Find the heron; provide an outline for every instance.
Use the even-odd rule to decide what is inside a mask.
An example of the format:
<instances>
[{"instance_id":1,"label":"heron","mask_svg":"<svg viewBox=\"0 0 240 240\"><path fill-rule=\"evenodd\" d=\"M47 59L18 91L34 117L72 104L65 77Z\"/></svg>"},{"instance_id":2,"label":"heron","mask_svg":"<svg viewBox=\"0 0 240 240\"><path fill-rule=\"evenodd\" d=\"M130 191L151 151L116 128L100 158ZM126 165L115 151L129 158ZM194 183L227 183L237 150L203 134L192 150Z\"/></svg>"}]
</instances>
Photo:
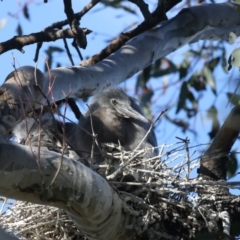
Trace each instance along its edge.
<instances>
[{"instance_id":1,"label":"heron","mask_svg":"<svg viewBox=\"0 0 240 240\"><path fill-rule=\"evenodd\" d=\"M118 145L119 142L124 151L132 151L138 147L141 149L152 149L152 151L147 151L145 158L149 158L157 155L158 153L156 137L153 130L150 128L150 124L143 114L140 107L136 102L135 99L129 96L120 88L107 88L107 89L96 95L92 100L89 106L89 110L85 114L81 116L77 127L70 124L66 124L66 138L67 140L80 156L90 156L94 146L94 154L99 155L101 150L102 143L113 143ZM94 141L93 134L96 136L96 141ZM98 146L95 144L97 140Z\"/></svg>"}]
</instances>

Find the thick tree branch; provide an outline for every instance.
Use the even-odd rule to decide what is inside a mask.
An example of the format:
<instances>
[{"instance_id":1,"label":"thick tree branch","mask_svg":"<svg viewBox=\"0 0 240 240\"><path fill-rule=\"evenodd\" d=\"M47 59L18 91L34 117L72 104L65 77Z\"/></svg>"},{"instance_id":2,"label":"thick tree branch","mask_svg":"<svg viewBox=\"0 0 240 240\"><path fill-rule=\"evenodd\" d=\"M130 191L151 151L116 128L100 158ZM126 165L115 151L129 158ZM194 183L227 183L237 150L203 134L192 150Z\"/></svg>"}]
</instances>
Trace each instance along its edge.
<instances>
[{"instance_id":1,"label":"thick tree branch","mask_svg":"<svg viewBox=\"0 0 240 240\"><path fill-rule=\"evenodd\" d=\"M120 233L111 231L109 226L121 229L121 235L126 237L123 239L130 239L131 234L127 233L128 231L126 227L130 224L131 218L131 214L124 211L124 205L117 194L102 177L80 163L64 156L63 158L61 170L54 184L49 188L51 182L62 158L61 154L49 151L42 147L39 154L39 147L32 147L16 145L10 143L6 144L2 143L0 146L0 174L1 178L0 185L0 194L8 197L40 204L51 205L65 210L74 221L77 227L90 239L95 239L95 233L97 233L98 239L118 239ZM43 178L42 180L37 164L39 160Z\"/></svg>"},{"instance_id":2,"label":"thick tree branch","mask_svg":"<svg viewBox=\"0 0 240 240\"><path fill-rule=\"evenodd\" d=\"M232 110L222 126L219 130L212 143L203 156L201 160L201 165L199 170L200 176L205 179L222 180L226 180L227 166L228 159L227 155L228 155L240 132L240 105L236 105Z\"/></svg>"},{"instance_id":3,"label":"thick tree branch","mask_svg":"<svg viewBox=\"0 0 240 240\"><path fill-rule=\"evenodd\" d=\"M216 234L222 234L222 229L217 227L219 223L221 227L221 218L220 214L224 211L229 212L230 216L235 222L240 221L239 209L240 203L238 196L220 196L216 195L215 198L209 198L197 197L193 206L190 201L183 199L187 196L190 195L195 187L207 188L215 185L216 187L231 186L231 183L193 180L179 179L166 181L169 177L161 177L161 181L157 182L147 183L133 182L131 184L139 185L142 190L147 189L153 189L152 196L154 201L146 202L139 196L131 194L121 190L121 196L126 202L125 204L118 195L101 176L82 164L58 153L49 150L45 147L35 147L23 146L9 143L3 139L0 144L0 195L8 197L40 204L57 207L65 210L74 222L75 226L79 229L90 239L107 239L111 240L124 239L130 239L139 232L144 234L137 239L146 240L146 236L165 237L172 239L179 237L189 239L199 232L205 232L212 231ZM52 186L49 186L58 168L61 160L62 162L62 167L56 180ZM131 182L119 182L120 185L130 186ZM40 163L42 174L41 176L37 165L37 161ZM147 216L153 214L152 225ZM232 234L238 235L239 231L232 229ZM147 207L147 211L146 216L141 216L142 212L146 211ZM211 221L211 228L206 224ZM170 197L174 192L175 198ZM182 193L185 197L181 200ZM146 217L148 221L144 224ZM121 231L116 231L116 229L121 229ZM147 228L142 227L146 224ZM112 187L115 184L111 182Z\"/></svg>"}]
</instances>

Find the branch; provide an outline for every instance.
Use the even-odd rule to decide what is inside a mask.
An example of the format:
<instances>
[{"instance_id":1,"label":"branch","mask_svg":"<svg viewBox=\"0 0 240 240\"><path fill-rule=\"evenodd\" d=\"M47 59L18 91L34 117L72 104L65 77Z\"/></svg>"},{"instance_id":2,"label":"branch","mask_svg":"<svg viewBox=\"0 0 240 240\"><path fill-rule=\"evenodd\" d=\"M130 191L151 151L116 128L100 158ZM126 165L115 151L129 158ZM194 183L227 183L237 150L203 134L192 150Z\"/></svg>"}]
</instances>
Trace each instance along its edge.
<instances>
[{"instance_id":1,"label":"branch","mask_svg":"<svg viewBox=\"0 0 240 240\"><path fill-rule=\"evenodd\" d=\"M205 198L192 195L194 186L208 189L210 185L222 186L230 186L232 183L204 181L193 179L188 180L176 178L170 179L172 167L164 169L158 173L163 175L155 182L130 182L120 181L115 183L111 182L112 187L120 185L118 193L111 188L104 178L82 164L67 157L42 147L40 153L38 147L23 146L9 143L3 140L0 144L0 195L8 197L63 209L67 212L77 228L89 239L102 239L114 240L125 239L132 239L137 232L142 233L137 239L143 240L150 236L157 238L164 237L168 239L175 239L179 237L186 239L195 238L197 233L211 231L220 235L223 231L218 226L221 222L221 217L223 210L215 208L220 206L230 213L229 217L235 221L240 221L239 212L240 202L238 196L215 196L215 198ZM62 158L62 167L54 184L50 187L51 182L60 163ZM151 190L151 196L148 203L144 197L148 190ZM131 184L135 187L132 193L122 189L130 189ZM37 160L40 164L43 178L42 179L38 168ZM239 235L239 228L231 233ZM188 196L185 200L180 196ZM120 199L119 195L123 198L125 202ZM163 176L166 170L167 174Z\"/></svg>"},{"instance_id":2,"label":"branch","mask_svg":"<svg viewBox=\"0 0 240 240\"><path fill-rule=\"evenodd\" d=\"M72 7L72 2L68 0L63 0L65 8L66 9L64 9L67 16L68 21L75 39L77 39L76 40L78 44L81 48L85 49L87 45L87 41L86 36L84 33L83 29L79 27L79 21L74 17L74 13Z\"/></svg>"},{"instance_id":3,"label":"branch","mask_svg":"<svg viewBox=\"0 0 240 240\"><path fill-rule=\"evenodd\" d=\"M54 152L50 151L46 148L42 147L40 153L38 147L32 147L17 145L9 143L0 143L0 194L7 197L45 205L54 206L65 210L74 222L77 228L81 230L89 239L93 239L96 233L99 239L118 239L119 235L126 237L123 239L129 239L134 230L128 231L126 226L131 224L131 215L122 209L124 205L118 195L109 185L105 179L82 164L78 162ZM49 189L49 186L60 163L62 157L62 166L58 176L54 184ZM43 179L42 180L37 164L38 160L41 167ZM116 231L112 231L111 228L121 229L121 233ZM37 159L38 154L41 159Z\"/></svg>"},{"instance_id":4,"label":"branch","mask_svg":"<svg viewBox=\"0 0 240 240\"><path fill-rule=\"evenodd\" d=\"M148 8L148 4L145 3L144 0L128 0L134 4L136 4L139 8L145 20L149 19L150 17L151 19L151 14Z\"/></svg>"},{"instance_id":5,"label":"branch","mask_svg":"<svg viewBox=\"0 0 240 240\"><path fill-rule=\"evenodd\" d=\"M183 177L188 173L188 168L192 169L195 163L187 162L183 159L183 164L172 167L162 166L159 172L159 157L148 159L141 159L138 153L145 150L136 150L132 152L122 151L109 153L114 159L109 158L99 166L94 167L110 181L111 186L99 175L84 165L80 163L78 157L73 160L64 155L48 150L51 149L57 151L58 146L54 132L54 120L46 115L36 122L31 118L24 119L14 130L16 139L30 146L24 146L10 143L3 138L0 138L0 195L13 198L56 207L64 209L73 220L76 227L90 239L94 239L96 233L99 239L130 239L137 234L141 240L146 239L149 235L159 239L161 235L174 240L177 236L187 240L199 232L213 232L219 235L223 232L219 225L226 226L224 234L230 235L230 226L229 219L240 220L239 208L240 202L238 196L213 194L210 189L229 188L239 187L239 182L211 181L204 181L200 179L192 179ZM195 189L202 189L216 196L213 198L194 195ZM173 150L172 154L161 152L161 156L166 156L169 163L173 163L167 156L173 155L173 159L179 150ZM73 154L65 148L64 154ZM53 185L51 184L57 173L58 173ZM172 227L179 230L174 233ZM121 238L118 229L121 230ZM198 230L192 232L193 228Z\"/></svg>"},{"instance_id":6,"label":"branch","mask_svg":"<svg viewBox=\"0 0 240 240\"><path fill-rule=\"evenodd\" d=\"M54 29L60 29L64 26L68 24L68 20L65 20L60 22L54 23L40 32L33 34L23 36L19 37L15 37L5 42L0 43L0 54L1 54L12 49L16 49L24 53L23 46L29 45L35 43L53 41L64 38L73 38L73 34L70 29L63 30L54 31ZM79 21L81 18L83 16L97 4L100 0L93 0L88 4L78 13L74 14L74 17ZM87 29L85 29L85 34L87 34L91 33L91 31ZM36 53L35 60L36 62L38 57L38 53ZM37 50L38 52L41 46L40 47L39 45Z\"/></svg>"},{"instance_id":7,"label":"branch","mask_svg":"<svg viewBox=\"0 0 240 240\"><path fill-rule=\"evenodd\" d=\"M78 13L74 14L74 17L79 21L83 15L84 15L96 5L100 0L93 0L88 4ZM65 20L60 22L54 23L48 27L43 30L46 31L51 31L55 29L62 29L62 27L68 24L68 20ZM37 45L36 53L35 54L34 61L37 62L38 58L39 52L42 46L42 42L39 42ZM69 54L66 46L66 42L64 44L68 55L70 59L71 63L72 62L71 59L70 54ZM76 47L76 51L77 51L80 57L81 60L82 58L80 52L78 48L79 47ZM89 34L91 32L89 32L85 34ZM64 38L62 39L65 41L66 41Z\"/></svg>"},{"instance_id":8,"label":"branch","mask_svg":"<svg viewBox=\"0 0 240 240\"><path fill-rule=\"evenodd\" d=\"M227 155L228 155L240 132L240 124L239 126L240 118L240 105L236 105L232 110L222 126L219 130L211 145L204 154L201 160L201 165L199 171L200 175L205 179L212 179L216 181L221 180L226 180L227 166L228 159Z\"/></svg>"},{"instance_id":9,"label":"branch","mask_svg":"<svg viewBox=\"0 0 240 240\"><path fill-rule=\"evenodd\" d=\"M78 21L89 11L98 3L101 1L99 0L93 0L88 4L78 13L74 14L75 19L79 20ZM66 20L51 24L49 27L45 28L45 30L49 30L57 28L58 29L63 27L64 26L69 24L68 19L66 19Z\"/></svg>"},{"instance_id":10,"label":"branch","mask_svg":"<svg viewBox=\"0 0 240 240\"><path fill-rule=\"evenodd\" d=\"M24 53L23 46L26 46L34 43L43 42L48 42L66 38L74 38L75 36L69 27L68 29L59 30L55 31L44 31L36 33L30 34L32 35L27 35L14 37L11 39L0 44L0 54L1 54L12 49L16 49ZM83 29L83 33L87 34L91 33L91 31L87 29Z\"/></svg>"}]
</instances>

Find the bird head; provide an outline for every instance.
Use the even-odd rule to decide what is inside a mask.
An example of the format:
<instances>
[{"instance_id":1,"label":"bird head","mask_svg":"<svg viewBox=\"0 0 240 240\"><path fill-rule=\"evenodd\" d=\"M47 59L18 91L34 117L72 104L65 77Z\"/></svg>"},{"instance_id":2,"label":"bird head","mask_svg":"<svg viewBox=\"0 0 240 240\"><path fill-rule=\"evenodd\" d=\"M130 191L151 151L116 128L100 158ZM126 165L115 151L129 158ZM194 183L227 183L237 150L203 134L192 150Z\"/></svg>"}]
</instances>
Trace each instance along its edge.
<instances>
[{"instance_id":1,"label":"bird head","mask_svg":"<svg viewBox=\"0 0 240 240\"><path fill-rule=\"evenodd\" d=\"M126 95L122 89L118 88L108 88L103 92L99 95L98 95L94 98L92 103L91 106L96 106L96 108L101 107L111 108L112 110L116 111L116 115L119 115L124 118L130 118L138 120L144 122L148 122L148 121L143 115L141 111L139 106L135 103L134 99Z\"/></svg>"}]
</instances>

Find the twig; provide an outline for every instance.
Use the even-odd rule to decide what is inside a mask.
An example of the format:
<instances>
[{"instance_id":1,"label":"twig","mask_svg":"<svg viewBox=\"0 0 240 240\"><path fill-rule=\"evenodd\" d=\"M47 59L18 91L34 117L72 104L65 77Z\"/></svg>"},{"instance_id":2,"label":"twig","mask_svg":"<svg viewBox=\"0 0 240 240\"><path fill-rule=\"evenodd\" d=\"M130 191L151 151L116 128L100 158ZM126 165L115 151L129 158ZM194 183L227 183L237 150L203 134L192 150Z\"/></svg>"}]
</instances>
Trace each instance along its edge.
<instances>
[{"instance_id":1,"label":"twig","mask_svg":"<svg viewBox=\"0 0 240 240\"><path fill-rule=\"evenodd\" d=\"M141 12L145 19L146 20L147 20L151 18L151 14L148 8L148 4L147 4L142 0L128 0L131 2L137 5L139 8Z\"/></svg>"},{"instance_id":2,"label":"twig","mask_svg":"<svg viewBox=\"0 0 240 240\"><path fill-rule=\"evenodd\" d=\"M73 39L72 44L73 48L74 47L78 54L81 61L83 61L83 57L80 50L77 45L76 40L77 39Z\"/></svg>"},{"instance_id":3,"label":"twig","mask_svg":"<svg viewBox=\"0 0 240 240\"><path fill-rule=\"evenodd\" d=\"M67 54L72 66L74 66L74 62L71 54L66 40L67 39L63 38L64 46L66 50Z\"/></svg>"},{"instance_id":4,"label":"twig","mask_svg":"<svg viewBox=\"0 0 240 240\"><path fill-rule=\"evenodd\" d=\"M38 60L39 53L41 48L43 44L43 42L38 42L37 45L34 58L33 61L36 63ZM63 39L65 39L64 37Z\"/></svg>"},{"instance_id":5,"label":"twig","mask_svg":"<svg viewBox=\"0 0 240 240\"><path fill-rule=\"evenodd\" d=\"M103 153L100 146L99 145L97 139L97 135L95 134L93 125L92 116L91 110L88 104L87 103L87 107L89 108L90 117L91 127L93 140L91 154L91 159L93 159L94 148L95 144L96 144L99 149L102 155Z\"/></svg>"},{"instance_id":6,"label":"twig","mask_svg":"<svg viewBox=\"0 0 240 240\"><path fill-rule=\"evenodd\" d=\"M33 33L29 35L20 36L14 37L4 42L1 42L0 47L0 54L1 54L8 51L12 49L16 49L22 52L23 52L23 46L25 46L33 44L37 42L50 42L65 38L74 38L74 34L72 32L70 28L66 29L65 29L54 31L43 32ZM86 34L90 33L88 29L83 29L83 31L87 32L84 34ZM36 56L35 57L34 61L37 61Z\"/></svg>"},{"instance_id":7,"label":"twig","mask_svg":"<svg viewBox=\"0 0 240 240\"><path fill-rule=\"evenodd\" d=\"M77 42L80 47L85 49L87 45L87 40L83 30L79 27L79 19L77 20L74 15L74 13L72 7L72 1L70 0L63 0L64 4L64 10L67 16L68 21L75 38Z\"/></svg>"},{"instance_id":8,"label":"twig","mask_svg":"<svg viewBox=\"0 0 240 240\"><path fill-rule=\"evenodd\" d=\"M42 45L42 42L54 41L58 39L65 38L74 38L74 36L71 30L69 29L53 31L53 29L60 29L64 26L68 24L68 20L64 20L64 21L59 22L51 24L51 25L40 32L19 37L15 37L5 42L1 42L0 47L0 54L1 54L12 49L16 49L24 53L23 46L29 45L35 43L39 43L37 47L37 50L35 54L34 61L37 62L38 56L39 51ZM78 20L80 20L82 16L83 16L97 4L101 0L93 0L88 4L78 13L74 14L74 17ZM89 33L88 29L84 29L85 33L85 34L89 34L91 31Z\"/></svg>"},{"instance_id":9,"label":"twig","mask_svg":"<svg viewBox=\"0 0 240 240\"><path fill-rule=\"evenodd\" d=\"M187 170L187 180L189 180L190 172L190 161L189 146L189 141L190 141L187 136L186 139L183 139L179 137L175 137L180 140L182 140L185 144L186 150L186 154Z\"/></svg>"},{"instance_id":10,"label":"twig","mask_svg":"<svg viewBox=\"0 0 240 240\"><path fill-rule=\"evenodd\" d=\"M158 120L159 122L159 120L163 114L167 111L167 109L163 111L162 111L155 121L152 123L151 124L146 134L143 139L142 139L138 145L134 150L134 151L138 149L145 140L151 131L154 125Z\"/></svg>"},{"instance_id":11,"label":"twig","mask_svg":"<svg viewBox=\"0 0 240 240\"><path fill-rule=\"evenodd\" d=\"M63 126L65 122L64 119L66 118L63 118L63 122L62 129L63 134L61 135L63 135L62 142L62 149L60 163L56 172L49 186L49 188L53 185L57 177L58 176L61 169L64 155L66 145L65 142L65 128ZM66 104L65 106L64 117L66 114ZM69 95L71 94L69 91ZM65 98L67 98L66 96Z\"/></svg>"}]
</instances>

